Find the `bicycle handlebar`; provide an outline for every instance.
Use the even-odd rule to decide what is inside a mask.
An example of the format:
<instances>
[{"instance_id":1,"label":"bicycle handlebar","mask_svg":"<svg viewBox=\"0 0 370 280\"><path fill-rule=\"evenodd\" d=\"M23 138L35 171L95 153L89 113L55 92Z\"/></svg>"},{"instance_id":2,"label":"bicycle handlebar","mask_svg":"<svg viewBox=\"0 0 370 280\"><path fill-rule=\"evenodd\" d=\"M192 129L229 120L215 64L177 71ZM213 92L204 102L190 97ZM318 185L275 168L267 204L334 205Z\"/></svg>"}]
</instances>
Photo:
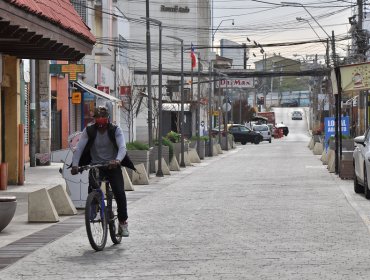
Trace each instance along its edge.
<instances>
[{"instance_id":1,"label":"bicycle handlebar","mask_svg":"<svg viewBox=\"0 0 370 280\"><path fill-rule=\"evenodd\" d=\"M92 164L83 166L79 166L78 169L79 173L80 172L91 169L96 168L104 167L108 167L109 165L109 163L100 163L98 164Z\"/></svg>"}]
</instances>

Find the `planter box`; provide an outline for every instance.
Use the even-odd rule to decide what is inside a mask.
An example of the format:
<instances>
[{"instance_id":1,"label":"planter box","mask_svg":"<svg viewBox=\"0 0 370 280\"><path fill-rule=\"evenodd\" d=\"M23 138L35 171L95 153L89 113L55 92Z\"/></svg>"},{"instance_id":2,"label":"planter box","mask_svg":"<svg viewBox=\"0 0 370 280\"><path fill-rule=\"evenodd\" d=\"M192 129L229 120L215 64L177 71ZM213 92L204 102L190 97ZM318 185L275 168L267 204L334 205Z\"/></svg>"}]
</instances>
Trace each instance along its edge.
<instances>
[{"instance_id":1,"label":"planter box","mask_svg":"<svg viewBox=\"0 0 370 280\"><path fill-rule=\"evenodd\" d=\"M151 173L155 173L155 161L158 160L158 146L154 146L150 151L150 171ZM169 147L167 146L162 145L162 156L164 159L167 165L169 166L170 162L169 155Z\"/></svg>"},{"instance_id":2,"label":"planter box","mask_svg":"<svg viewBox=\"0 0 370 280\"><path fill-rule=\"evenodd\" d=\"M342 150L353 151L354 149L354 140L352 139L342 139ZM335 150L335 139L330 139L329 142L329 148L333 150Z\"/></svg>"},{"instance_id":3,"label":"planter box","mask_svg":"<svg viewBox=\"0 0 370 280\"><path fill-rule=\"evenodd\" d=\"M340 173L339 175L341 179L353 179L354 172L353 161L351 160L342 160L340 163Z\"/></svg>"},{"instance_id":4,"label":"planter box","mask_svg":"<svg viewBox=\"0 0 370 280\"><path fill-rule=\"evenodd\" d=\"M149 174L150 168L150 164L149 166L150 160L150 151L146 150L128 150L127 152L129 156L134 164L135 165L142 163L143 163L146 170L147 174ZM130 178L132 172L129 172Z\"/></svg>"},{"instance_id":5,"label":"planter box","mask_svg":"<svg viewBox=\"0 0 370 280\"><path fill-rule=\"evenodd\" d=\"M205 157L205 147L206 145L204 140L200 140L199 144L200 142L200 145L198 150L199 152L199 157L200 159L204 159Z\"/></svg>"},{"instance_id":6,"label":"planter box","mask_svg":"<svg viewBox=\"0 0 370 280\"><path fill-rule=\"evenodd\" d=\"M180 163L181 144L182 143L173 143L174 155L179 163ZM184 143L184 151L185 153L189 151L189 143Z\"/></svg>"}]
</instances>

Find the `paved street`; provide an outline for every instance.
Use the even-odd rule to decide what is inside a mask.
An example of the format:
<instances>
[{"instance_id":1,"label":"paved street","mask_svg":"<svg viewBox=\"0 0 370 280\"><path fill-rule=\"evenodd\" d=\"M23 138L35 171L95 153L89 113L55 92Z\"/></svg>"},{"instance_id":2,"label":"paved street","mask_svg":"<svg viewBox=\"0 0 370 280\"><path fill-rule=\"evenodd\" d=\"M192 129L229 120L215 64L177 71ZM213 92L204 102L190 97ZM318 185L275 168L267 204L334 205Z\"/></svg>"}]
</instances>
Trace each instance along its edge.
<instances>
[{"instance_id":1,"label":"paved street","mask_svg":"<svg viewBox=\"0 0 370 280\"><path fill-rule=\"evenodd\" d=\"M341 180L335 175L328 172L319 159L307 147L309 139L304 121L290 121L288 111L277 112L278 119L289 125L291 133L286 137L257 145L249 144L230 151L164 178L152 178L150 186L137 186L135 192L129 192L129 227L131 236L118 245L114 245L109 241L104 252L94 252L89 245L81 214L69 219L71 224L81 223L75 230L29 254L15 263L0 271L0 279L165 279L352 279L369 279L370 268L367 264L370 248L369 220L370 204L362 195L354 194L351 181Z\"/></svg>"}]
</instances>

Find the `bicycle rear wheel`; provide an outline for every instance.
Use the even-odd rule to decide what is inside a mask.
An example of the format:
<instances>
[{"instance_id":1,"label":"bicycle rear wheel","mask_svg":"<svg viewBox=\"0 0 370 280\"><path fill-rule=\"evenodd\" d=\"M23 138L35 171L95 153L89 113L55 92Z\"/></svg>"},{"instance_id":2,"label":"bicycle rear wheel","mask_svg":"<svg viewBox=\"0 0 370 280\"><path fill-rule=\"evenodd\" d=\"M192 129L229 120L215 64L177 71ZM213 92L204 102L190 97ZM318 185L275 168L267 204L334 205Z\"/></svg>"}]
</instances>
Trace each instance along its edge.
<instances>
[{"instance_id":1,"label":"bicycle rear wheel","mask_svg":"<svg viewBox=\"0 0 370 280\"><path fill-rule=\"evenodd\" d=\"M122 236L118 234L119 224L117 208L117 204L115 198L113 194L111 194L107 199L111 200L107 202L109 210L109 230L111 239L114 244L118 244L121 243L122 237Z\"/></svg>"},{"instance_id":2,"label":"bicycle rear wheel","mask_svg":"<svg viewBox=\"0 0 370 280\"><path fill-rule=\"evenodd\" d=\"M89 241L93 249L97 251L103 250L106 244L107 240L107 223L106 212L103 208L102 194L97 191L92 191L87 198L85 210L85 221L86 229Z\"/></svg>"}]
</instances>

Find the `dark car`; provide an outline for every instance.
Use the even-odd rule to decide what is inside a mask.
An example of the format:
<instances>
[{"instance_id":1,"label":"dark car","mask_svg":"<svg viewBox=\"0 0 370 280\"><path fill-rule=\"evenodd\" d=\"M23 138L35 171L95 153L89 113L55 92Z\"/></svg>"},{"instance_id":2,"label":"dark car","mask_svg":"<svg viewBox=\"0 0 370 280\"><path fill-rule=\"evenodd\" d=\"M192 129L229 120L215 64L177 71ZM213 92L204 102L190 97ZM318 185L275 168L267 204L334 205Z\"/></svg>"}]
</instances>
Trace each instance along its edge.
<instances>
[{"instance_id":1,"label":"dark car","mask_svg":"<svg viewBox=\"0 0 370 280\"><path fill-rule=\"evenodd\" d=\"M251 143L258 144L263 140L263 136L258 132L256 132L240 124L231 124L233 125L228 125L228 129L229 133L233 135L234 139L235 142L239 142L243 145L244 145L249 142ZM218 133L218 128L214 128L212 131L213 136L214 135Z\"/></svg>"}]
</instances>

